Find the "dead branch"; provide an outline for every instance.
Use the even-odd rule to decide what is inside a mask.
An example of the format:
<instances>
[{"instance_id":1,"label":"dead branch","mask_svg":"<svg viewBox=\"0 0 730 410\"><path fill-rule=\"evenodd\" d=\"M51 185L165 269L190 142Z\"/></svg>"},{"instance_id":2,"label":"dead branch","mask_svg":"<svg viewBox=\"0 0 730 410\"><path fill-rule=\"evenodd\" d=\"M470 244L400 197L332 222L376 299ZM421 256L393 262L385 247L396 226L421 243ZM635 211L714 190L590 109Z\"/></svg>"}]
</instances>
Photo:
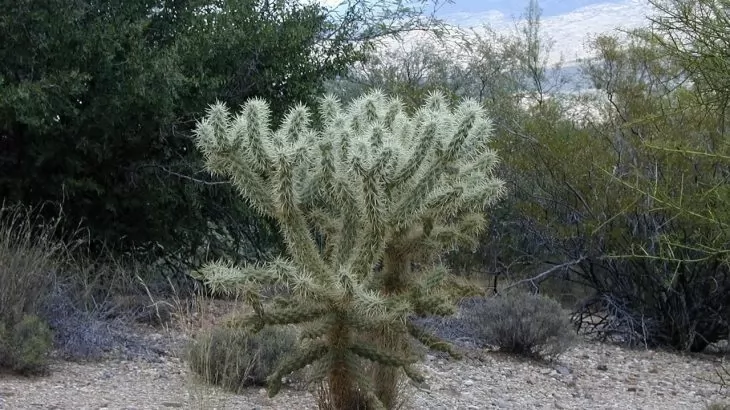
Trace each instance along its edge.
<instances>
[{"instance_id":1,"label":"dead branch","mask_svg":"<svg viewBox=\"0 0 730 410\"><path fill-rule=\"evenodd\" d=\"M507 290L522 284L529 283L533 288L538 289L538 283L545 279L550 275L559 270L564 269L577 264L581 262L587 258L581 257L578 259L555 266L531 278L524 279L517 282L508 286L502 290Z\"/></svg>"}]
</instances>

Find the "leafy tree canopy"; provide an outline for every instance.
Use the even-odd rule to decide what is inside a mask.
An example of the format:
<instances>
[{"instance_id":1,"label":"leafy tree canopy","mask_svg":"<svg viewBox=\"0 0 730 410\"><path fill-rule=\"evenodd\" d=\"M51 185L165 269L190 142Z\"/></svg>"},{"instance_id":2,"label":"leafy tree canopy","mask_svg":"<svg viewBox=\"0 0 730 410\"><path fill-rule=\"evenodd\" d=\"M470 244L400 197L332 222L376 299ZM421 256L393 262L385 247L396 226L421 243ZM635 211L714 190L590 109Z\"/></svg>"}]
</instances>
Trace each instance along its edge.
<instances>
[{"instance_id":1,"label":"leafy tree canopy","mask_svg":"<svg viewBox=\"0 0 730 410\"><path fill-rule=\"evenodd\" d=\"M309 102L320 90L323 80L344 72L353 61L364 58L371 42L395 29L411 29L420 25L416 10L382 4L382 11L392 7L388 26L368 19L386 15L365 15L357 2L341 17L320 6L291 0L270 1L240 0L137 0L133 1L55 0L44 2L2 0L0 22L0 146L0 195L6 200L32 204L44 201L62 202L69 224L85 223L95 243L107 242L128 250L132 245L147 250L164 248L167 255L189 256L202 249L253 258L265 250L260 248L272 240L271 230L249 215L249 208L234 195L228 184L211 180L202 171L200 156L193 147L189 132L208 103L219 98L235 106L255 95L271 101L273 118L281 117L284 106L294 102Z\"/></svg>"}]
</instances>

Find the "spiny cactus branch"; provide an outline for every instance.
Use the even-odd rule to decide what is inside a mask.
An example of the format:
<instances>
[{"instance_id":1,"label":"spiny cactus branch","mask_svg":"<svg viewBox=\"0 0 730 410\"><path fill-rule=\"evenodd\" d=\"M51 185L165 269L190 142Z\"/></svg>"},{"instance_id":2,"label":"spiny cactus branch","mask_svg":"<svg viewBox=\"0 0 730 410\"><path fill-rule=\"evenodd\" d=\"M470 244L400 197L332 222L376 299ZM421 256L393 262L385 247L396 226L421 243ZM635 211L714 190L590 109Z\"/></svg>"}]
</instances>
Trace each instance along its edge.
<instances>
[{"instance_id":1,"label":"spiny cactus branch","mask_svg":"<svg viewBox=\"0 0 730 410\"><path fill-rule=\"evenodd\" d=\"M376 90L344 106L333 95L320 98L318 118L303 104L289 109L279 129L271 129L269 103L259 99L249 100L235 117L220 103L214 104L196 127L196 142L211 172L229 178L241 194L259 213L277 220L287 246L288 256L264 264L236 268L222 262L212 263L200 270L200 275L212 289L242 292L256 313L236 324L251 328L292 322L304 326L303 340L310 342L299 355L286 362L271 381L270 394L278 392L283 374L310 363L323 370L317 374L326 380L342 407L356 394L369 399L371 409L391 401L390 388L366 377L361 365L364 359L375 361L375 365L402 368L409 377L418 378L410 366L416 359L407 342L411 334L427 346L448 351L449 347L431 336L408 327L407 320L412 314L452 314L455 299L472 290L452 278L447 268L437 263L438 255L457 246L474 246L487 221L483 212L504 194L504 183L492 175L499 158L487 147L493 125L477 102L466 100L451 108L442 94L433 92L412 117L399 100ZM269 285L285 286L289 300L285 303L266 301L261 290ZM382 368L375 373L394 376L393 369Z\"/></svg>"},{"instance_id":2,"label":"spiny cactus branch","mask_svg":"<svg viewBox=\"0 0 730 410\"><path fill-rule=\"evenodd\" d=\"M315 341L297 352L294 356L286 359L281 362L279 366L269 378L268 382L268 391L269 397L273 397L277 394L281 387L281 378L310 364L324 357L329 351L328 346L323 341Z\"/></svg>"}]
</instances>

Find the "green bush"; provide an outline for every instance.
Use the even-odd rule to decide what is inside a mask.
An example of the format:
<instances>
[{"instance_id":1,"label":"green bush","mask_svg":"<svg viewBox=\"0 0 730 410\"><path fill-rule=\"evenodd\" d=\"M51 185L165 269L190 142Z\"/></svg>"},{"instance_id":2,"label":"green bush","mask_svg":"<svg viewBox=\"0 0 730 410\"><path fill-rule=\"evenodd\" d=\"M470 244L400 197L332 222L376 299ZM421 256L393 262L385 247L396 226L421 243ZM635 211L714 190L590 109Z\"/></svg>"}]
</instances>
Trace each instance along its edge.
<instances>
[{"instance_id":1,"label":"green bush","mask_svg":"<svg viewBox=\"0 0 730 410\"><path fill-rule=\"evenodd\" d=\"M47 367L49 354L53 346L53 335L47 324L41 319L34 315L26 315L12 327L0 321L0 366L22 374L35 374L44 372Z\"/></svg>"},{"instance_id":2,"label":"green bush","mask_svg":"<svg viewBox=\"0 0 730 410\"><path fill-rule=\"evenodd\" d=\"M557 301L542 295L537 295L522 293L512 293L483 299L483 303L476 304L465 319L469 322L475 333L482 341L499 347L502 352L512 353L538 359L554 359L571 347L578 338L570 325L568 316Z\"/></svg>"},{"instance_id":3,"label":"green bush","mask_svg":"<svg viewBox=\"0 0 730 410\"><path fill-rule=\"evenodd\" d=\"M247 386L261 386L266 384L268 376L273 373L282 358L292 353L296 347L296 335L292 329L286 328L267 327L254 334L243 330L224 327L219 327L199 335L197 340L191 344L188 353L188 361L191 369L208 383L219 385L238 394Z\"/></svg>"}]
</instances>

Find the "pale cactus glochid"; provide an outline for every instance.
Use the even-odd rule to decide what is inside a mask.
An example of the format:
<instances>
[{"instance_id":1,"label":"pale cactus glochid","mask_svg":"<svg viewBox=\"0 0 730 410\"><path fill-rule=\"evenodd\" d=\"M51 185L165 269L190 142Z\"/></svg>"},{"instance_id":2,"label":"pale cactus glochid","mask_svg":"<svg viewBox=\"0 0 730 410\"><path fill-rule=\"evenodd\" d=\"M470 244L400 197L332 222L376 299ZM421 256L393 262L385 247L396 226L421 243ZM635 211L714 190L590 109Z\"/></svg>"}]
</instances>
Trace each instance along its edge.
<instances>
[{"instance_id":1,"label":"pale cactus glochid","mask_svg":"<svg viewBox=\"0 0 730 410\"><path fill-rule=\"evenodd\" d=\"M468 288L454 278L438 256L458 246L474 246L486 223L485 211L505 193L504 183L493 174L499 157L488 147L493 125L483 108L474 100L464 100L451 107L441 93L431 93L422 106L410 115L400 101L375 90L345 105L330 94L321 98L316 115L302 104L289 109L278 129L271 129L269 104L260 99L251 99L234 115L221 103L213 104L196 127L195 137L210 172L228 179L256 211L277 221L288 249L285 256L250 266L233 266L225 261L209 263L196 272L213 291L238 292L254 312L229 324L256 330L269 325L299 324L303 342L297 354L285 360L269 380L269 395L279 392L282 376L312 364L313 375L328 386L335 409L351 408L351 401L360 396L368 408L391 408L393 379L399 372L418 381L422 377L412 365L418 361L409 341L416 340L429 347L455 353L449 344L411 323L416 316L453 314L456 298ZM273 285L288 289L284 297L264 298L261 289ZM375 366L377 375L363 370L366 362Z\"/></svg>"}]
</instances>

